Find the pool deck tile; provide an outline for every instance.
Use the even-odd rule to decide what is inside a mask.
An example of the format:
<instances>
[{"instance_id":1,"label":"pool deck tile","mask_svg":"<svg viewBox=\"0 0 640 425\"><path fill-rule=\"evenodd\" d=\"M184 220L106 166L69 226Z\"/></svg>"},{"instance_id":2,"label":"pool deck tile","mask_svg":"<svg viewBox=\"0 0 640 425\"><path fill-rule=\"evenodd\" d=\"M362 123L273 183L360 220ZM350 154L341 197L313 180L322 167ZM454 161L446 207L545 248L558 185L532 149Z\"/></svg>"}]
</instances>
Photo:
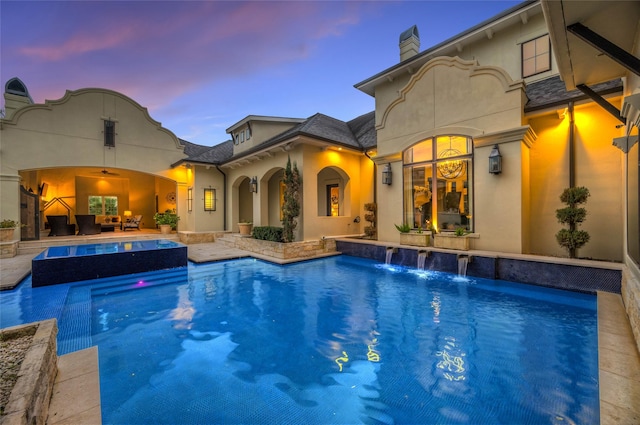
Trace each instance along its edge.
<instances>
[{"instance_id":1,"label":"pool deck tile","mask_svg":"<svg viewBox=\"0 0 640 425\"><path fill-rule=\"evenodd\" d=\"M640 424L640 356L636 348L627 315L620 295L606 292L598 292L598 318L600 406L600 420L601 424L623 425ZM97 349L95 347L60 357L59 366L60 370L54 390L48 424L53 425L60 425L69 423L100 424L99 383L97 363ZM214 242L200 244L188 245L188 259L197 263L242 258L257 255ZM37 254L22 254L15 257L0 260L0 290L14 287L30 273L32 258ZM94 349L96 350L93 354L84 353ZM94 404L97 396L98 404Z\"/></svg>"},{"instance_id":2,"label":"pool deck tile","mask_svg":"<svg viewBox=\"0 0 640 425\"><path fill-rule=\"evenodd\" d=\"M604 424L623 425L640 424L640 356L637 350L626 312L620 295L606 292L598 292L597 297L598 323L598 339L600 402L600 422Z\"/></svg>"},{"instance_id":3,"label":"pool deck tile","mask_svg":"<svg viewBox=\"0 0 640 425\"><path fill-rule=\"evenodd\" d=\"M86 424L97 425L101 424L101 412L98 355L98 350L96 346L64 355L58 358L58 373L54 383L53 392L49 408L49 414L47 420L47 425Z\"/></svg>"}]
</instances>

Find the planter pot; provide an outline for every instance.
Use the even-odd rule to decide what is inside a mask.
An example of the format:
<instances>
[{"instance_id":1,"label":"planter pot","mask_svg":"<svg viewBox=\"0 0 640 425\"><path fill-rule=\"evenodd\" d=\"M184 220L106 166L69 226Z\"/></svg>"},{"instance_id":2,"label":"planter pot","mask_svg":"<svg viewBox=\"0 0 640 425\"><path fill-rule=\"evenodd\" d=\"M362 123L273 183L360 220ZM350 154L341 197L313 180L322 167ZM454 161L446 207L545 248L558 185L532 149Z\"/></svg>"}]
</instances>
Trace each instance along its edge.
<instances>
[{"instance_id":1,"label":"planter pot","mask_svg":"<svg viewBox=\"0 0 640 425\"><path fill-rule=\"evenodd\" d=\"M170 234L171 232L171 225L159 225L161 233L164 234Z\"/></svg>"},{"instance_id":2,"label":"planter pot","mask_svg":"<svg viewBox=\"0 0 640 425\"><path fill-rule=\"evenodd\" d=\"M404 245L419 246L429 246L430 238L430 233L415 233L409 232L411 233L400 233L400 244Z\"/></svg>"},{"instance_id":3,"label":"planter pot","mask_svg":"<svg viewBox=\"0 0 640 425\"><path fill-rule=\"evenodd\" d=\"M0 228L0 242L9 242L13 240L14 232L15 228Z\"/></svg>"},{"instance_id":4,"label":"planter pot","mask_svg":"<svg viewBox=\"0 0 640 425\"><path fill-rule=\"evenodd\" d=\"M470 238L467 236L457 236L451 232L451 234L445 233L440 233L435 235L434 240L434 247L439 248L462 250L466 251L470 249Z\"/></svg>"},{"instance_id":5,"label":"planter pot","mask_svg":"<svg viewBox=\"0 0 640 425\"><path fill-rule=\"evenodd\" d=\"M238 223L240 235L243 236L251 236L252 232L252 227L254 226L250 223Z\"/></svg>"}]
</instances>

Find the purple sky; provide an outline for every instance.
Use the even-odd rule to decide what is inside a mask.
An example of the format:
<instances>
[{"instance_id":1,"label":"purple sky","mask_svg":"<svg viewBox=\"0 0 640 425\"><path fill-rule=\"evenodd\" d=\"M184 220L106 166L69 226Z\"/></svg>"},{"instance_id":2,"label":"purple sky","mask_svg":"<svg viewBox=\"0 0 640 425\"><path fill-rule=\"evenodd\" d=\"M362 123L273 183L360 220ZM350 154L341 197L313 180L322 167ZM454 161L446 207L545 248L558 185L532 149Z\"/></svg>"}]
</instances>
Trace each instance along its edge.
<instances>
[{"instance_id":1,"label":"purple sky","mask_svg":"<svg viewBox=\"0 0 640 425\"><path fill-rule=\"evenodd\" d=\"M182 139L204 145L214 145L228 139L225 129L249 115L264 115L305 118L319 112L346 121L374 109L374 99L352 86L399 62L399 34L415 24L419 27L422 51L519 3L515 1L309 1L19 1L0 0L0 77L3 89L9 78L18 77L25 83L34 101L38 103L61 98L66 91L89 87L105 88L121 92L148 109L151 116Z\"/></svg>"}]
</instances>

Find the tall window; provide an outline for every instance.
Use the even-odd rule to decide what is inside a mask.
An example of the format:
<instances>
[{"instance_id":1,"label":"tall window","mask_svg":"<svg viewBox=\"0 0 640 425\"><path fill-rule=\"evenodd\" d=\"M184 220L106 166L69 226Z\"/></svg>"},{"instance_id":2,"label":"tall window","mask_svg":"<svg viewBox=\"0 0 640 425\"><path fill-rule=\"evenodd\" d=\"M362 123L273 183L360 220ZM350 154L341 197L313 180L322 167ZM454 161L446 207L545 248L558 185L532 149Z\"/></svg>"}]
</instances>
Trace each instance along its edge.
<instances>
[{"instance_id":1,"label":"tall window","mask_svg":"<svg viewBox=\"0 0 640 425\"><path fill-rule=\"evenodd\" d=\"M94 195L88 197L89 214L100 215L118 215L118 200L117 196L92 196Z\"/></svg>"},{"instance_id":2,"label":"tall window","mask_svg":"<svg viewBox=\"0 0 640 425\"><path fill-rule=\"evenodd\" d=\"M404 191L404 212L405 222L416 228L426 228L433 226L445 231L461 227L472 232L472 176L472 140L464 136L446 136L426 139L406 150L403 157Z\"/></svg>"},{"instance_id":3,"label":"tall window","mask_svg":"<svg viewBox=\"0 0 640 425\"><path fill-rule=\"evenodd\" d=\"M548 35L543 36L529 41L522 44L522 74L523 78L547 71L551 69L550 39Z\"/></svg>"},{"instance_id":4,"label":"tall window","mask_svg":"<svg viewBox=\"0 0 640 425\"><path fill-rule=\"evenodd\" d=\"M326 185L326 194L327 216L339 216L339 185L337 184Z\"/></svg>"},{"instance_id":5,"label":"tall window","mask_svg":"<svg viewBox=\"0 0 640 425\"><path fill-rule=\"evenodd\" d=\"M105 120L104 123L104 145L110 147L115 147L115 122L110 120Z\"/></svg>"}]
</instances>

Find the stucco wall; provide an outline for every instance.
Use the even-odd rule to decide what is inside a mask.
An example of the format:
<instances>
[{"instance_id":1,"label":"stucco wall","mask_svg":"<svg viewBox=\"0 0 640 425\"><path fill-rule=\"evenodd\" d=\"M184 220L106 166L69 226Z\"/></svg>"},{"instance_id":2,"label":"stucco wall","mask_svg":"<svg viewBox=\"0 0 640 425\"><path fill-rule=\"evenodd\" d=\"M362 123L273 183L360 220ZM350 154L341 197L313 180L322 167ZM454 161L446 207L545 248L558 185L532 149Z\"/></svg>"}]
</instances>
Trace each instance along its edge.
<instances>
[{"instance_id":1,"label":"stucco wall","mask_svg":"<svg viewBox=\"0 0 640 425\"><path fill-rule=\"evenodd\" d=\"M472 241L472 248L482 250L516 253L526 252L526 241L528 241L528 232L523 231L527 219L524 206L524 194L522 190L528 171L523 165L523 157L527 158L529 149L527 145L519 140L498 144L502 158L503 166L501 174L495 175L488 172L488 160L493 144L485 144L474 148L475 161L474 166L474 205L475 233L480 234L479 238Z\"/></svg>"},{"instance_id":2,"label":"stucco wall","mask_svg":"<svg viewBox=\"0 0 640 425\"><path fill-rule=\"evenodd\" d=\"M155 227L152 218L155 208L154 195L165 196L165 192L176 191L176 182L184 181L183 172L179 169L171 169L169 165L185 156L176 137L149 116L147 110L131 99L119 93L103 89L83 89L76 91L68 91L63 98L41 104L30 105L16 111L9 119L3 120L0 133L2 140L2 154L0 158L3 216L19 216L19 173L28 176L30 185L34 190L43 182L50 184L47 198L67 196L75 197L75 180L62 177L57 181L57 174L91 175L91 171L106 169L113 172L132 170L171 180L169 184L141 175L131 186L128 208L144 215L145 227ZM104 147L104 122L108 119L116 121L115 147ZM159 187L165 183L171 187ZM82 210L71 213L87 213ZM97 167L92 170L86 167Z\"/></svg>"},{"instance_id":3,"label":"stucco wall","mask_svg":"<svg viewBox=\"0 0 640 425\"><path fill-rule=\"evenodd\" d=\"M304 172L303 176L305 212L304 221L304 239L309 240L338 235L353 235L362 233L365 223L362 219L357 223L353 221L357 215L362 217L363 205L362 174L362 154L358 153L342 152L330 149L323 151L316 147L308 146L304 148ZM318 191L325 192L324 182L318 182L318 174L329 167L342 176L340 190L341 194L340 215L336 217L327 216L323 214L319 216ZM367 170L367 177L371 176Z\"/></svg>"},{"instance_id":4,"label":"stucco wall","mask_svg":"<svg viewBox=\"0 0 640 425\"><path fill-rule=\"evenodd\" d=\"M575 107L575 138L576 186L586 186L592 194L584 206L587 211L587 218L580 228L590 233L591 240L577 252L580 257L617 261L622 261L623 237L624 185L623 172L623 153L610 143L612 139L619 136L618 121L596 104ZM531 253L566 257L568 253L557 244L555 234L563 227L556 219L556 210L564 207L559 198L563 190L569 186L569 117L561 118L554 112L528 120L538 137L531 153L531 244ZM615 107L620 107L620 99L609 99Z\"/></svg>"},{"instance_id":5,"label":"stucco wall","mask_svg":"<svg viewBox=\"0 0 640 425\"><path fill-rule=\"evenodd\" d=\"M391 162L395 183L390 186L382 185L378 174L378 198L380 219L379 239L397 242L399 237L394 225L402 223L402 163L400 159L403 150L428 137L443 134L459 134L487 140L479 144L474 142L474 206L475 232L482 234L475 242L475 249L495 249L510 252L522 252L528 242L527 222L529 213L523 213L522 190L528 180L528 170L523 170L522 164L528 157L527 146L521 146L526 130L521 127L524 102L523 84L512 81L504 71L491 67L479 67L474 61L463 61L458 58L437 58L427 63L419 70L386 108L376 110L378 125L378 165ZM488 174L488 155L494 143L500 143L505 169L500 176ZM382 97L389 96L385 85L380 88ZM377 108L383 105L377 102Z\"/></svg>"},{"instance_id":6,"label":"stucco wall","mask_svg":"<svg viewBox=\"0 0 640 425\"><path fill-rule=\"evenodd\" d=\"M68 93L61 99L43 104L31 105L16 112L10 121L4 122L2 127L3 151L2 165L4 171L66 166L91 166L130 169L157 174L167 172L169 164L185 157L174 135L150 118L145 108L119 93L101 89L86 89ZM104 148L103 123L106 118L116 121L116 148Z\"/></svg>"}]
</instances>

